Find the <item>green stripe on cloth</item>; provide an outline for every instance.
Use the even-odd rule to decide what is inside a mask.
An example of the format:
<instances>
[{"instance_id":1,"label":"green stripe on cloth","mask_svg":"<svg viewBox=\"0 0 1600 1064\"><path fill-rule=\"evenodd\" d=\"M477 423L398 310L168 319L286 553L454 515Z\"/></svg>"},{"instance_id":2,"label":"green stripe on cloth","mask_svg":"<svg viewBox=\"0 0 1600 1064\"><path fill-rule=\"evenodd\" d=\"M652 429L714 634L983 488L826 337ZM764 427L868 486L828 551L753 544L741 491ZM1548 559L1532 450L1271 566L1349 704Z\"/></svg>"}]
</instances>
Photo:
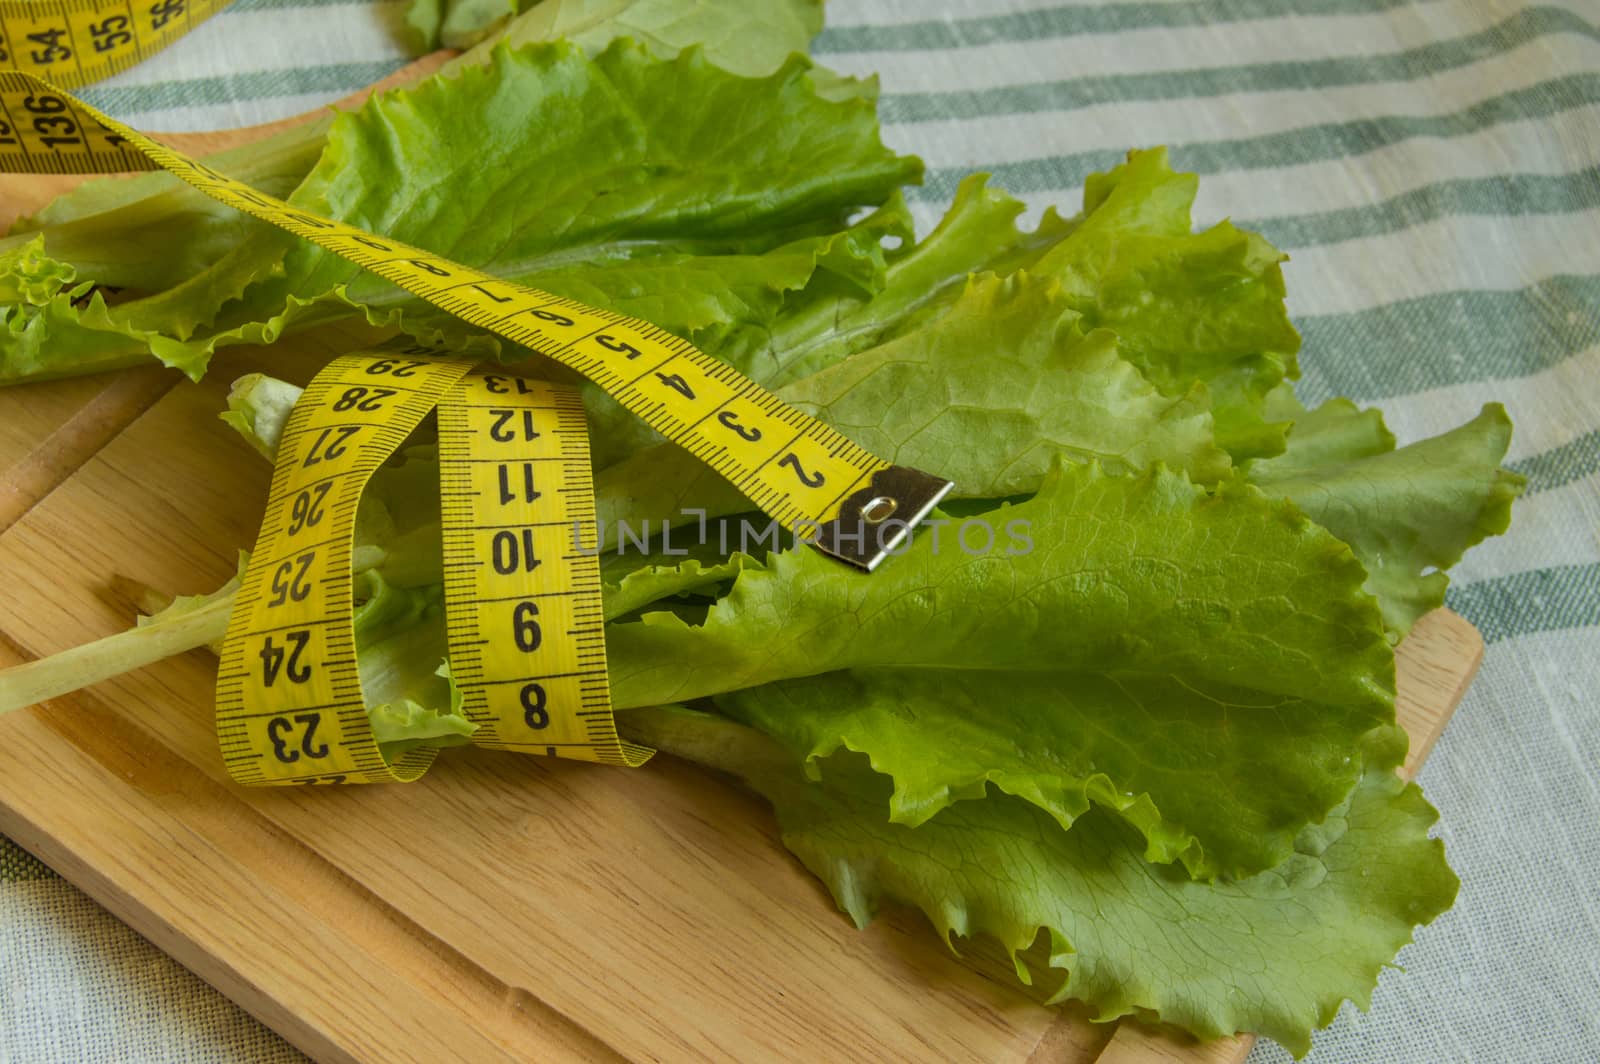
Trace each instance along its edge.
<instances>
[{"instance_id":1,"label":"green stripe on cloth","mask_svg":"<svg viewBox=\"0 0 1600 1064\"><path fill-rule=\"evenodd\" d=\"M1392 53L1082 77L1049 82L960 91L884 95L881 112L886 122L908 122L1048 111L1067 111L1100 104L1219 96L1231 93L1318 89L1368 83L1417 80L1485 60L1545 36L1563 33L1600 41L1600 29L1566 8L1527 8L1485 30Z\"/></svg>"},{"instance_id":2,"label":"green stripe on cloth","mask_svg":"<svg viewBox=\"0 0 1600 1064\"><path fill-rule=\"evenodd\" d=\"M56 873L19 846L4 837L0 837L0 885L15 882L57 878Z\"/></svg>"},{"instance_id":3,"label":"green stripe on cloth","mask_svg":"<svg viewBox=\"0 0 1600 1064\"><path fill-rule=\"evenodd\" d=\"M1518 636L1600 625L1600 563L1536 569L1449 589L1446 603L1477 627L1487 644Z\"/></svg>"},{"instance_id":4,"label":"green stripe on cloth","mask_svg":"<svg viewBox=\"0 0 1600 1064\"><path fill-rule=\"evenodd\" d=\"M138 85L86 88L78 94L91 105L114 114L199 107L269 97L352 92L362 88L404 66L406 61L401 59L275 70Z\"/></svg>"},{"instance_id":5,"label":"green stripe on cloth","mask_svg":"<svg viewBox=\"0 0 1600 1064\"><path fill-rule=\"evenodd\" d=\"M1600 102L1600 74L1582 74L1556 78L1498 95L1451 114L1432 116L1395 115L1301 127L1256 136L1170 146L1174 167L1204 175L1230 171L1267 169L1342 159L1378 150L1407 140L1424 137L1443 139L1465 136L1501 125L1534 118L1546 118ZM1103 149L1017 161L994 167L997 182L1019 195L1046 189L1077 187L1091 173L1108 170L1123 161L1124 151ZM915 194L918 199L949 199L966 171L956 168L932 170Z\"/></svg>"},{"instance_id":6,"label":"green stripe on cloth","mask_svg":"<svg viewBox=\"0 0 1600 1064\"><path fill-rule=\"evenodd\" d=\"M1600 275L1560 275L1515 291L1450 291L1345 313L1311 316L1295 321L1305 338L1304 376L1297 389L1306 401L1316 403L1340 394L1364 401L1389 398L1462 383L1523 377L1545 370L1581 352L1600 345Z\"/></svg>"},{"instance_id":7,"label":"green stripe on cloth","mask_svg":"<svg viewBox=\"0 0 1600 1064\"><path fill-rule=\"evenodd\" d=\"M1118 33L1133 30L1228 23L1297 15L1356 15L1382 12L1412 5L1412 0L1299 0L1290 13L1280 0L1165 0L1161 2L1116 2L1093 6L1071 5L998 15L946 20L930 20L894 25L864 25L827 28L813 43L815 55L873 51L909 51L953 49L1004 41L1025 41L1081 35Z\"/></svg>"},{"instance_id":8,"label":"green stripe on cloth","mask_svg":"<svg viewBox=\"0 0 1600 1064\"><path fill-rule=\"evenodd\" d=\"M1509 468L1527 478L1526 494L1530 495L1560 487L1578 480L1600 473L1600 429L1583 434L1565 445L1508 464Z\"/></svg>"},{"instance_id":9,"label":"green stripe on cloth","mask_svg":"<svg viewBox=\"0 0 1600 1064\"><path fill-rule=\"evenodd\" d=\"M1589 167L1573 174L1549 175L1510 174L1484 178L1449 180L1429 184L1374 204L1309 214L1253 220L1250 224L1280 248L1291 250L1393 233L1448 216L1483 216L1500 218L1577 213L1600 206L1600 167Z\"/></svg>"}]
</instances>

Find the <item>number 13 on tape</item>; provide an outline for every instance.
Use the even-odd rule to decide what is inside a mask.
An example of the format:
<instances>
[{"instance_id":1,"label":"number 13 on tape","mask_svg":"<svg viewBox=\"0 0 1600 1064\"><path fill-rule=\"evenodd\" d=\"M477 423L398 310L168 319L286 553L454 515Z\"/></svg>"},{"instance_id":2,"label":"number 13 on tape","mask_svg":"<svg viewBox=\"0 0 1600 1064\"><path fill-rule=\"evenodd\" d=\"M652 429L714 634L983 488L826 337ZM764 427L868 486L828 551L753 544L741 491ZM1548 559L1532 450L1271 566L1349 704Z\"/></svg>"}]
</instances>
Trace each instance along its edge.
<instances>
[{"instance_id":1,"label":"number 13 on tape","mask_svg":"<svg viewBox=\"0 0 1600 1064\"><path fill-rule=\"evenodd\" d=\"M246 784L412 781L429 767L437 748L413 749L386 760L372 731L360 682L353 623L352 544L357 504L369 477L433 408L439 411L445 594L451 675L479 744L624 765L640 765L651 752L618 739L606 681L603 621L587 438L580 397L568 387L501 374L473 373L470 363L401 356L347 356L333 361L306 389L283 432L263 525L242 582L218 669L217 722L222 753L233 777Z\"/></svg>"}]
</instances>

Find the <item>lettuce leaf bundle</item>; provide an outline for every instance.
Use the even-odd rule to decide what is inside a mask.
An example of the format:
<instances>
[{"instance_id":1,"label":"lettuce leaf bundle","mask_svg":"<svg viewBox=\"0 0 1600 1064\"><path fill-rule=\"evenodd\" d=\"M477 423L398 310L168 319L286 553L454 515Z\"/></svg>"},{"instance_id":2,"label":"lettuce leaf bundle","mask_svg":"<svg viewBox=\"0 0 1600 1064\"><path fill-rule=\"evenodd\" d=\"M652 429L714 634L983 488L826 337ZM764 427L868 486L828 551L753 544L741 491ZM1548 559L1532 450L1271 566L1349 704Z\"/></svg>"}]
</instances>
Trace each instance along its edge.
<instances>
[{"instance_id":1,"label":"lettuce leaf bundle","mask_svg":"<svg viewBox=\"0 0 1600 1064\"><path fill-rule=\"evenodd\" d=\"M921 168L880 143L869 84L835 77L788 53L816 31L815 6L544 1L510 23L505 42L481 45L445 74L329 122L311 139L266 151L292 202L542 287L651 319L699 344L885 458L949 475L957 491L901 554L870 577L749 531L762 521L739 493L589 388L612 690L630 736L741 777L774 804L788 845L859 924L887 899L919 906L942 936L990 935L1014 955L1021 980L1041 978L1103 1020L1135 1012L1209 1037L1258 1030L1299 1051L1347 998L1365 1006L1379 970L1456 892L1421 791L1397 778L1406 738L1394 723L1394 644L1443 597L1449 567L1482 538L1505 530L1521 480L1500 467L1511 429L1497 404L1445 435L1399 447L1378 413L1338 399L1308 411L1293 396L1301 343L1285 312L1280 252L1227 222L1196 233L1190 214L1197 183L1150 150L1087 182L1080 211L1019 228L1022 203L973 175L933 231L917 240L899 191ZM71 196L0 246L0 379L88 372L155 356L197 376L216 348L347 315L510 359L523 357L316 248L204 211L187 222L161 270L141 261L138 235L173 224L183 194L150 183ZM364 691L384 750L467 742L441 626L437 453L424 429L374 477L357 520L357 637ZM73 653L84 672L0 673L0 710L220 637L232 588L174 602L137 631ZM298 388L258 374L237 381L225 418L270 459ZM485 5L416 5L425 34L483 29Z\"/></svg>"}]
</instances>

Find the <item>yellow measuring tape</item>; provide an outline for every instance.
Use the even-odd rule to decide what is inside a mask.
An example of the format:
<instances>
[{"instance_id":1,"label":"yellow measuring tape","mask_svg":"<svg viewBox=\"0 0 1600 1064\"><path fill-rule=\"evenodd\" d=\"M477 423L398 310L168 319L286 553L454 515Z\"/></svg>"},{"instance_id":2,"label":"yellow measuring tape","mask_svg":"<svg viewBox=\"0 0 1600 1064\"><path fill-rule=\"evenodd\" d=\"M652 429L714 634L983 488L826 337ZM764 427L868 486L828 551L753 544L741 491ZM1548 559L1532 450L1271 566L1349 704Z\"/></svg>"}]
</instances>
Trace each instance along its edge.
<instances>
[{"instance_id":1,"label":"yellow measuring tape","mask_svg":"<svg viewBox=\"0 0 1600 1064\"><path fill-rule=\"evenodd\" d=\"M373 735L359 678L352 618L352 541L358 501L370 476L432 409L438 413L449 670L479 745L626 765L642 764L650 751L618 740L606 680L602 605L588 445L581 396L569 387L502 373L474 372L469 362L436 359L416 349L388 355L346 356L331 362L308 386L284 427L262 528L245 573L219 665L216 710L221 751L233 777L247 784L384 782L417 779L432 761L435 748L415 749L387 763Z\"/></svg>"},{"instance_id":2,"label":"yellow measuring tape","mask_svg":"<svg viewBox=\"0 0 1600 1064\"><path fill-rule=\"evenodd\" d=\"M230 625L219 690L219 724L230 769L246 783L414 779L428 764L423 753L385 765L362 712L350 622L349 524L365 479L430 409L438 406L446 536L446 600L453 669L459 653L469 712L486 744L632 764L645 755L617 741L606 695L597 561L573 547L573 527L593 518L585 436L581 464L574 456L583 418L574 398L522 378L467 376L468 366L419 358L404 390L396 373L341 362L317 379L291 418L282 446L267 518ZM654 428L723 475L768 514L825 553L870 572L951 489L948 481L881 460L686 341L643 321L506 281L405 244L293 208L173 151L26 73L0 71L0 170L66 173L164 169L204 193L356 263L436 306L579 371ZM582 468L582 493L566 495L565 510L520 509L495 518L492 500L523 493L533 508L541 461ZM573 430L550 437L569 451L541 453L534 435L516 452L493 450L534 407L510 401L536 395ZM331 507L326 554L295 528L295 507L320 504ZM346 399L359 388L391 390L392 395ZM560 665L547 668L516 656L542 654ZM332 486L319 499L313 473ZM283 586L291 600L273 604Z\"/></svg>"},{"instance_id":3,"label":"yellow measuring tape","mask_svg":"<svg viewBox=\"0 0 1600 1064\"><path fill-rule=\"evenodd\" d=\"M0 66L31 73L65 86L77 87L127 69L177 40L228 4L229 0L0 0Z\"/></svg>"}]
</instances>

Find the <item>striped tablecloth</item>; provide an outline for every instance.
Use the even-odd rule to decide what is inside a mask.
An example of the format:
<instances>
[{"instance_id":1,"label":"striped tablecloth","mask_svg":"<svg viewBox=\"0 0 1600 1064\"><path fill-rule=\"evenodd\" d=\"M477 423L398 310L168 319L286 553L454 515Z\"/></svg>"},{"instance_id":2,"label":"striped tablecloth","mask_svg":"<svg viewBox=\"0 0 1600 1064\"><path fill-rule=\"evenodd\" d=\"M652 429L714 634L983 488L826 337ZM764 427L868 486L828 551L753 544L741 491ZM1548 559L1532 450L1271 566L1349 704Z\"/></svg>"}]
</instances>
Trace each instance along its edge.
<instances>
[{"instance_id":1,"label":"striped tablecloth","mask_svg":"<svg viewBox=\"0 0 1600 1064\"><path fill-rule=\"evenodd\" d=\"M1175 165L1201 173L1200 223L1231 217L1289 251L1290 306L1305 336L1303 396L1310 403L1338 393L1382 404L1402 443L1468 420L1484 400L1503 399L1518 423L1511 458L1530 483L1509 535L1479 548L1458 568L1449 603L1476 623L1490 644L1482 674L1421 775L1464 885L1459 904L1400 956L1409 973L1388 972L1368 1016L1348 1009L1316 1042L1313 1061L1592 1061L1600 1032L1600 502L1600 3L1523 4L1514 0L1164 0L1066 4L1050 0L834 0L817 55L847 73L881 73L886 139L930 165L915 205L926 228L966 171L984 169L1035 206L1075 207L1085 174L1112 166L1130 145L1172 144ZM301 1059L297 1053L14 847L0 848L0 1062L225 1061L253 1064ZM290 115L365 85L406 62L393 31L399 8L334 0L243 0L153 61L84 95L147 130L217 129ZM1277 1046L1260 1045L1252 1061L1288 1059Z\"/></svg>"}]
</instances>

